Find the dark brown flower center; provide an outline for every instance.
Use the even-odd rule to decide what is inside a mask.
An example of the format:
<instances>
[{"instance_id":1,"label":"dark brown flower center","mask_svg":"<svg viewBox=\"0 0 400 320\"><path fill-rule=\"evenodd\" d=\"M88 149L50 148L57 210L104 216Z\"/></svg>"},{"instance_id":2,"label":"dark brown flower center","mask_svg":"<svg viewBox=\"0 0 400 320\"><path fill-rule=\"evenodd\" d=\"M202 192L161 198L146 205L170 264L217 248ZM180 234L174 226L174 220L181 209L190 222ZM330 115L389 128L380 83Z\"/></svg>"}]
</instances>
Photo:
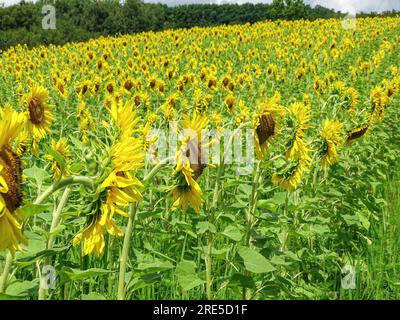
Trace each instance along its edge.
<instances>
[{"instance_id":1,"label":"dark brown flower center","mask_svg":"<svg viewBox=\"0 0 400 320\"><path fill-rule=\"evenodd\" d=\"M44 119L44 105L36 98L34 98L29 101L29 112L31 122L37 125L42 123Z\"/></svg>"},{"instance_id":2,"label":"dark brown flower center","mask_svg":"<svg viewBox=\"0 0 400 320\"><path fill-rule=\"evenodd\" d=\"M275 134L275 122L273 116L270 114L266 115L262 115L260 118L260 122L257 128L256 127L256 131L260 145L266 142L269 138Z\"/></svg>"},{"instance_id":3,"label":"dark brown flower center","mask_svg":"<svg viewBox=\"0 0 400 320\"><path fill-rule=\"evenodd\" d=\"M364 135L368 129L368 125L364 125L364 126L353 131L348 134L346 141L346 143L348 143L353 140L357 139Z\"/></svg>"},{"instance_id":4,"label":"dark brown flower center","mask_svg":"<svg viewBox=\"0 0 400 320\"><path fill-rule=\"evenodd\" d=\"M202 174L206 166L204 159L201 152L201 147L200 142L197 141L197 139L193 139L189 141L185 155L190 161L190 166L193 171L193 178L196 182L198 179Z\"/></svg>"},{"instance_id":5,"label":"dark brown flower center","mask_svg":"<svg viewBox=\"0 0 400 320\"><path fill-rule=\"evenodd\" d=\"M7 193L2 195L6 203L7 208L11 212L15 211L21 204L22 200L22 171L21 162L19 157L9 146L5 146L4 148L0 150L0 158L4 167L1 173L7 184L9 189Z\"/></svg>"}]
</instances>

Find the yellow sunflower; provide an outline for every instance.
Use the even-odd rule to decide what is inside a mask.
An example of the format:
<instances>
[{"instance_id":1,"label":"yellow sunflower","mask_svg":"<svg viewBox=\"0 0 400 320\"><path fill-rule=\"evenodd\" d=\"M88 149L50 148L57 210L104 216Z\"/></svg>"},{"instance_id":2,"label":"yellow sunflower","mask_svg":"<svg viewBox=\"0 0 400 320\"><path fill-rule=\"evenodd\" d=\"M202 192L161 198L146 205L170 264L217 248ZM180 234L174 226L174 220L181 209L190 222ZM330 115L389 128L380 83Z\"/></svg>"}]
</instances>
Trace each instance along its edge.
<instances>
[{"instance_id":1,"label":"yellow sunflower","mask_svg":"<svg viewBox=\"0 0 400 320\"><path fill-rule=\"evenodd\" d=\"M99 222L100 218L93 215L89 217L90 221L87 227L81 231L74 237L73 242L73 246L83 242L83 255L88 255L93 253L97 256L101 256L104 250L105 246L104 234L103 229Z\"/></svg>"},{"instance_id":2,"label":"yellow sunflower","mask_svg":"<svg viewBox=\"0 0 400 320\"><path fill-rule=\"evenodd\" d=\"M51 129L50 127L53 121L53 116L51 112L52 106L48 104L48 91L44 87L40 86L34 86L29 93L26 98L27 111L28 119L27 123L29 131L32 135L35 141L38 142L42 139L49 133Z\"/></svg>"},{"instance_id":3,"label":"yellow sunflower","mask_svg":"<svg viewBox=\"0 0 400 320\"><path fill-rule=\"evenodd\" d=\"M310 160L308 153L309 153L308 144L305 138L305 132L310 126L309 124L311 116L310 115L310 108L303 103L296 102L289 105L289 113L291 122L293 123L294 131L293 137L290 143L290 146L286 153L287 160L296 160L300 159L305 160Z\"/></svg>"},{"instance_id":4,"label":"yellow sunflower","mask_svg":"<svg viewBox=\"0 0 400 320\"><path fill-rule=\"evenodd\" d=\"M338 148L341 142L341 137L340 135L342 131L342 124L338 121L326 119L324 123L321 135L324 144L322 152L321 164L326 167L330 166L336 163L339 159Z\"/></svg>"},{"instance_id":5,"label":"yellow sunflower","mask_svg":"<svg viewBox=\"0 0 400 320\"><path fill-rule=\"evenodd\" d=\"M134 126L137 122L135 115L131 107L125 106L115 106L111 108L110 112L116 124L121 132L119 139L110 149L111 159L111 166L110 171L104 180L101 185L101 202L99 212L95 213L96 218L89 217L89 226L75 236L74 243L75 245L83 241L83 254L89 254L94 253L99 256L104 252L104 233L107 232L111 235L118 236L122 236L122 232L113 219L115 213L127 217L126 209L130 204L142 201L143 198L139 190L143 185L134 175L135 171L144 165L144 157L143 146L139 140L130 136L134 130Z\"/></svg>"},{"instance_id":6,"label":"yellow sunflower","mask_svg":"<svg viewBox=\"0 0 400 320\"><path fill-rule=\"evenodd\" d=\"M23 236L21 231L22 227L20 220L19 207L22 201L22 192L21 188L22 172L20 157L11 148L10 144L18 135L25 124L26 120L25 115L17 113L12 110L10 105L6 105L3 110L0 110L0 251L7 249L13 254L17 250L21 250L20 243L27 244L27 240Z\"/></svg>"},{"instance_id":7,"label":"yellow sunflower","mask_svg":"<svg viewBox=\"0 0 400 320\"><path fill-rule=\"evenodd\" d=\"M300 184L303 176L308 170L309 165L309 161L300 160L296 161L292 161L287 164L287 166L277 173L273 174L272 178L272 182L277 185L290 191L295 191Z\"/></svg>"},{"instance_id":8,"label":"yellow sunflower","mask_svg":"<svg viewBox=\"0 0 400 320\"><path fill-rule=\"evenodd\" d=\"M202 201L201 197L202 193L200 186L197 182L206 167L202 152L202 148L207 146L206 142L202 140L202 130L206 129L208 125L208 120L206 116L194 112L192 119L185 115L182 124L185 135L180 149L177 153L176 158L177 164L175 170L176 184L170 189L174 200L173 209L181 208L185 212L190 204L197 213L199 213Z\"/></svg>"},{"instance_id":9,"label":"yellow sunflower","mask_svg":"<svg viewBox=\"0 0 400 320\"><path fill-rule=\"evenodd\" d=\"M270 142L279 135L282 128L285 117L285 111L284 107L280 105L280 100L281 98L279 93L275 93L273 97L264 103L260 104L259 111L255 114L254 121L254 125L255 147L257 158L260 160L264 158L266 154L268 147L268 142Z\"/></svg>"}]
</instances>

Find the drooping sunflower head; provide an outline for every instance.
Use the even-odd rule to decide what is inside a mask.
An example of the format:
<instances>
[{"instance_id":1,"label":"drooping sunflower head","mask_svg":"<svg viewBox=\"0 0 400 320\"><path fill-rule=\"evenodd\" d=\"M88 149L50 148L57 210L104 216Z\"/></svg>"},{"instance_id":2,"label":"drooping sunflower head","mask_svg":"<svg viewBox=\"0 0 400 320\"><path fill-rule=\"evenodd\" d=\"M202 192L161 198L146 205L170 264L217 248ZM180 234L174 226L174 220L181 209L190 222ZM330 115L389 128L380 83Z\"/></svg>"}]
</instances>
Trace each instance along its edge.
<instances>
[{"instance_id":1,"label":"drooping sunflower head","mask_svg":"<svg viewBox=\"0 0 400 320\"><path fill-rule=\"evenodd\" d=\"M289 111L288 126L292 131L292 137L288 144L288 149L286 153L286 159L295 161L300 159L305 160L309 160L309 155L310 149L308 149L308 143L306 140L305 134L306 130L311 126L309 125L310 119L310 108L303 103L296 102L289 105Z\"/></svg>"},{"instance_id":2,"label":"drooping sunflower head","mask_svg":"<svg viewBox=\"0 0 400 320\"><path fill-rule=\"evenodd\" d=\"M178 153L178 158L180 158L180 161L188 161L192 170L193 170L195 180L197 180L202 174L206 166L202 150L209 145L209 141L203 141L204 130L208 127L209 122L207 117L203 114L201 114L194 112L192 117L185 115L181 123L183 128L185 137L184 138L181 149Z\"/></svg>"},{"instance_id":3,"label":"drooping sunflower head","mask_svg":"<svg viewBox=\"0 0 400 320\"><path fill-rule=\"evenodd\" d=\"M323 145L321 152L321 164L326 167L335 164L339 159L338 149L341 142L342 124L338 121L328 119L324 122L321 134Z\"/></svg>"},{"instance_id":4,"label":"drooping sunflower head","mask_svg":"<svg viewBox=\"0 0 400 320\"><path fill-rule=\"evenodd\" d=\"M272 182L276 185L281 187L289 191L293 191L297 189L301 182L304 175L308 170L310 163L308 160L299 160L297 161L290 161L281 169L272 176Z\"/></svg>"},{"instance_id":5,"label":"drooping sunflower head","mask_svg":"<svg viewBox=\"0 0 400 320\"><path fill-rule=\"evenodd\" d=\"M354 141L367 134L370 128L370 123L368 122L361 126L354 129L348 132L347 133L346 142L344 143L348 144Z\"/></svg>"},{"instance_id":6,"label":"drooping sunflower head","mask_svg":"<svg viewBox=\"0 0 400 320\"><path fill-rule=\"evenodd\" d=\"M138 124L139 119L136 114L133 110L133 106L134 102L132 101L128 101L123 104L122 103L118 104L113 102L109 111L115 124L116 124L120 132L120 140L131 137L134 131L134 127Z\"/></svg>"},{"instance_id":7,"label":"drooping sunflower head","mask_svg":"<svg viewBox=\"0 0 400 320\"><path fill-rule=\"evenodd\" d=\"M372 88L371 94L372 106L371 119L373 122L377 122L382 121L384 117L385 109L389 102L389 98L385 92L385 89L380 86L378 86L373 89Z\"/></svg>"},{"instance_id":8,"label":"drooping sunflower head","mask_svg":"<svg viewBox=\"0 0 400 320\"><path fill-rule=\"evenodd\" d=\"M263 159L265 156L269 142L278 137L281 131L284 122L285 116L285 111L284 107L280 105L280 101L281 97L279 93L275 93L273 97L260 105L259 109L254 118L255 140L256 154L259 159Z\"/></svg>"},{"instance_id":9,"label":"drooping sunflower head","mask_svg":"<svg viewBox=\"0 0 400 320\"><path fill-rule=\"evenodd\" d=\"M195 212L199 214L202 201L202 192L200 187L196 180L198 176L196 177L193 169L192 169L190 161L185 157L180 157L178 151L177 161L177 165L175 171L176 182L171 189L172 197L173 195L174 202L172 207L174 210L180 208L186 213L187 210L190 204ZM186 149L183 145L181 149ZM197 171L197 176L199 173Z\"/></svg>"},{"instance_id":10,"label":"drooping sunflower head","mask_svg":"<svg viewBox=\"0 0 400 320\"><path fill-rule=\"evenodd\" d=\"M83 245L82 252L83 250L83 255L87 255L94 254L99 257L103 254L105 246L104 232L102 227L100 223L100 216L96 215L92 215L88 218L89 220L87 226L74 237L73 242L74 247L83 241Z\"/></svg>"},{"instance_id":11,"label":"drooping sunflower head","mask_svg":"<svg viewBox=\"0 0 400 320\"><path fill-rule=\"evenodd\" d=\"M48 91L44 87L40 86L33 86L30 92L26 98L27 116L28 122L27 122L29 131L33 136L34 140L38 141L42 139L49 133L51 129L50 127L53 121L53 116L51 110L52 106L48 104Z\"/></svg>"},{"instance_id":12,"label":"drooping sunflower head","mask_svg":"<svg viewBox=\"0 0 400 320\"><path fill-rule=\"evenodd\" d=\"M18 210L22 201L22 170L20 158L17 153L15 153L11 147L12 142L22 129L25 124L26 119L24 115L13 111L10 105L6 105L0 112L0 251L8 248L12 254L17 250L21 250L20 243L27 243L21 232L22 227L19 221L19 215Z\"/></svg>"}]
</instances>

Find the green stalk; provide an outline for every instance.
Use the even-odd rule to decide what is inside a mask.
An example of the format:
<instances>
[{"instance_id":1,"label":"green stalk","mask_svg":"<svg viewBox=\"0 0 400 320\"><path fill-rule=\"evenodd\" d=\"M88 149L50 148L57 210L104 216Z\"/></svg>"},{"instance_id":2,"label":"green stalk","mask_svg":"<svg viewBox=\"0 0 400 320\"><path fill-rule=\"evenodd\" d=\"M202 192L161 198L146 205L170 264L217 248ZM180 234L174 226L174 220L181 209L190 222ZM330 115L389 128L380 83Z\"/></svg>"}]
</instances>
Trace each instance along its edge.
<instances>
[{"instance_id":1,"label":"green stalk","mask_svg":"<svg viewBox=\"0 0 400 320\"><path fill-rule=\"evenodd\" d=\"M254 223L253 219L257 205L258 192L257 192L259 184L260 174L260 161L256 161L256 166L254 169L254 176L252 186L252 191L250 201L250 206L248 211L246 215L247 224L246 241L246 245L247 247L251 247L251 237L253 225ZM243 288L242 295L243 299L246 300L248 299L248 293L246 288Z\"/></svg>"},{"instance_id":2,"label":"green stalk","mask_svg":"<svg viewBox=\"0 0 400 320\"><path fill-rule=\"evenodd\" d=\"M53 247L55 240L56 236L54 233L59 224L61 220L61 215L62 211L66 204L71 190L69 187L66 187L58 205L53 212L52 224L51 225L50 231L50 235L48 240L47 249L51 250ZM46 300L46 291L40 284L39 289L38 295L39 300ZM46 258L46 264L50 264L51 262L50 258Z\"/></svg>"},{"instance_id":3,"label":"green stalk","mask_svg":"<svg viewBox=\"0 0 400 320\"><path fill-rule=\"evenodd\" d=\"M55 192L63 188L73 184L81 184L89 186L93 186L94 182L91 178L83 176L75 176L73 177L69 177L64 179L57 182L51 186L34 201L36 205L40 204ZM11 267L14 257L9 253L7 256L6 264L1 277L0 282L0 293L4 293L7 286L8 279L8 275L11 269Z\"/></svg>"},{"instance_id":4,"label":"green stalk","mask_svg":"<svg viewBox=\"0 0 400 320\"><path fill-rule=\"evenodd\" d=\"M209 231L208 236L207 252L205 257L206 273L206 290L207 298L208 300L212 300L212 280L213 282L212 275L212 250L213 236Z\"/></svg>"},{"instance_id":5,"label":"green stalk","mask_svg":"<svg viewBox=\"0 0 400 320\"><path fill-rule=\"evenodd\" d=\"M244 123L236 129L230 137L227 146L227 150L223 154L220 159L220 165L218 169L216 181L211 206L209 210L208 219L210 223L214 223L215 217L214 212L218 204L219 198L221 192L220 188L220 184L221 178L223 174L225 166L225 159L230 146L232 144L235 134L248 124ZM212 299L212 284L213 280L212 271L212 255L213 239L213 235L208 231L207 250L205 254L206 280L206 291L207 299L210 300Z\"/></svg>"},{"instance_id":6,"label":"green stalk","mask_svg":"<svg viewBox=\"0 0 400 320\"><path fill-rule=\"evenodd\" d=\"M57 182L51 186L43 193L38 197L34 203L35 204L41 204L44 200L55 192L63 188L73 184L81 184L89 186L93 186L94 182L91 178L83 176L76 176L72 177L69 177L64 179Z\"/></svg>"},{"instance_id":7,"label":"green stalk","mask_svg":"<svg viewBox=\"0 0 400 320\"><path fill-rule=\"evenodd\" d=\"M137 209L137 205L133 204L130 209L128 222L125 233L124 238L123 246L120 261L120 265L118 281L118 297L117 295L118 300L125 300L126 296L125 280L126 268L127 260L129 255L130 243L133 232L134 226L134 222L136 215Z\"/></svg>"},{"instance_id":8,"label":"green stalk","mask_svg":"<svg viewBox=\"0 0 400 320\"><path fill-rule=\"evenodd\" d=\"M6 258L5 264L0 280L0 293L5 293L6 288L7 288L9 273L10 273L13 261L13 257L11 253L9 251Z\"/></svg>"},{"instance_id":9,"label":"green stalk","mask_svg":"<svg viewBox=\"0 0 400 320\"><path fill-rule=\"evenodd\" d=\"M171 160L173 160L173 158L167 158L157 164L147 175L143 180L144 183L151 181L157 173L170 163Z\"/></svg>"}]
</instances>

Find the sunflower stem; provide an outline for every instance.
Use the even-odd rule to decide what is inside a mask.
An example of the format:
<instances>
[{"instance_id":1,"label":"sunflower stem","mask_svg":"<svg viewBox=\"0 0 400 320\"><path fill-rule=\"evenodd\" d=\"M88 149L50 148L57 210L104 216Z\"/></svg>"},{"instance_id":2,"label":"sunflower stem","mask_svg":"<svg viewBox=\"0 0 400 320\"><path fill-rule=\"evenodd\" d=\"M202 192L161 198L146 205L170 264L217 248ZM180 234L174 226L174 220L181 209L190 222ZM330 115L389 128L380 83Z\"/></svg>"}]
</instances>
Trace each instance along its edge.
<instances>
[{"instance_id":1,"label":"sunflower stem","mask_svg":"<svg viewBox=\"0 0 400 320\"><path fill-rule=\"evenodd\" d=\"M74 177L69 177L59 181L52 185L35 200L34 204L41 204L44 200L55 192L63 188L73 184L81 184L89 186L94 186L94 182L91 178L83 176L72 176Z\"/></svg>"},{"instance_id":2,"label":"sunflower stem","mask_svg":"<svg viewBox=\"0 0 400 320\"><path fill-rule=\"evenodd\" d=\"M149 182L154 178L157 173L170 163L173 159L172 157L168 158L167 158L157 164L146 176L143 180L145 183Z\"/></svg>"},{"instance_id":3,"label":"sunflower stem","mask_svg":"<svg viewBox=\"0 0 400 320\"><path fill-rule=\"evenodd\" d=\"M0 280L0 293L5 293L8 283L9 273L10 273L13 261L13 257L11 253L9 251L6 258L5 264Z\"/></svg>"},{"instance_id":4,"label":"sunflower stem","mask_svg":"<svg viewBox=\"0 0 400 320\"><path fill-rule=\"evenodd\" d=\"M60 200L59 205L54 209L53 214L52 223L50 229L50 235L48 240L47 249L50 250L52 249L56 238L56 234L54 233L59 224L61 220L61 215L62 211L66 204L71 190L69 187L66 187ZM39 300L46 300L46 292L45 288L41 285L39 287ZM44 261L47 265L51 263L51 260L52 259L48 258Z\"/></svg>"},{"instance_id":5,"label":"sunflower stem","mask_svg":"<svg viewBox=\"0 0 400 320\"><path fill-rule=\"evenodd\" d=\"M208 238L207 251L205 258L206 272L206 292L207 298L208 300L212 300L212 250L213 236L210 231L208 234Z\"/></svg>"},{"instance_id":6,"label":"sunflower stem","mask_svg":"<svg viewBox=\"0 0 400 320\"><path fill-rule=\"evenodd\" d=\"M130 244L131 238L133 233L134 225L137 209L137 205L133 204L129 211L129 218L124 237L122 252L120 260L120 265L118 281L118 297L117 295L118 300L125 300L126 298L125 278L126 270L126 266L129 254Z\"/></svg>"},{"instance_id":7,"label":"sunflower stem","mask_svg":"<svg viewBox=\"0 0 400 320\"><path fill-rule=\"evenodd\" d=\"M246 245L247 247L251 247L251 238L253 223L253 217L255 213L255 211L257 207L258 188L260 176L260 161L256 161L256 166L254 169L253 176L252 189L250 201L250 206L248 212L247 210L246 218L247 224L246 241ZM243 299L246 300L248 299L248 293L246 288L243 288L242 295Z\"/></svg>"}]
</instances>

